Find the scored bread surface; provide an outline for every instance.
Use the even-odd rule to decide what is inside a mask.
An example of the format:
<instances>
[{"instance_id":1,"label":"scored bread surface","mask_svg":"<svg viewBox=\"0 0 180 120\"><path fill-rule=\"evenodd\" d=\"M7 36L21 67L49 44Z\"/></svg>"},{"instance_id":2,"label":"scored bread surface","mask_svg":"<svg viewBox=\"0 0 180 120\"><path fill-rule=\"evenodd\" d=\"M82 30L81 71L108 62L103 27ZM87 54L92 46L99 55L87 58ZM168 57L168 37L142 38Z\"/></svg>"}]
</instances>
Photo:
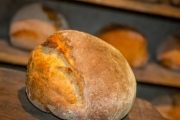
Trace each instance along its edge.
<instances>
[{"instance_id":1,"label":"scored bread surface","mask_svg":"<svg viewBox=\"0 0 180 120\"><path fill-rule=\"evenodd\" d=\"M65 30L56 33L48 38L44 43L39 46L31 53L31 57L29 61L28 66L26 85L26 90L28 97L33 104L37 107L43 111L50 112L62 119L75 120L83 119L84 120L118 120L124 117L130 110L134 102L135 97L136 93L136 85L135 78L129 65L119 51L110 45L103 41L93 36L86 33L81 32L72 30Z\"/></svg>"}]
</instances>

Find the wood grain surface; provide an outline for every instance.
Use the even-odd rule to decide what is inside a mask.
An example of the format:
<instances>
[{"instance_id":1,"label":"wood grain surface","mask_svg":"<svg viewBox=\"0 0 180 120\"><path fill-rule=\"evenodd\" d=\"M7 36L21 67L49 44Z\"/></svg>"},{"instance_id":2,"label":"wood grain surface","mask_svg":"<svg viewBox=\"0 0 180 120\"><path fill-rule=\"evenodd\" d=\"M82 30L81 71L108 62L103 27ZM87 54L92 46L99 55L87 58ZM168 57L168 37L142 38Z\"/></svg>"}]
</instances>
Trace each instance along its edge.
<instances>
[{"instance_id":1,"label":"wood grain surface","mask_svg":"<svg viewBox=\"0 0 180 120\"><path fill-rule=\"evenodd\" d=\"M58 118L50 114L42 112L31 104L27 98L26 94L25 93L25 71L19 71L11 69L3 68L0 67L0 115L0 119L3 120L20 120L24 119L25 120L58 120ZM161 115L150 102L137 98L133 107L129 114L122 120L166 120Z\"/></svg>"},{"instance_id":2,"label":"wood grain surface","mask_svg":"<svg viewBox=\"0 0 180 120\"><path fill-rule=\"evenodd\" d=\"M133 71L138 82L150 83L153 84L169 86L174 87L180 87L180 71L176 71L166 68L161 65L156 63L151 62L147 64L144 68L140 69L133 69Z\"/></svg>"},{"instance_id":3,"label":"wood grain surface","mask_svg":"<svg viewBox=\"0 0 180 120\"><path fill-rule=\"evenodd\" d=\"M170 5L164 4L156 4L143 2L132 0L76 0L79 1L87 3L95 4L99 5L112 7L117 8L128 10L140 12L145 13L157 15L164 16L172 18L176 18L180 19L180 9L178 7L174 7Z\"/></svg>"},{"instance_id":4,"label":"wood grain surface","mask_svg":"<svg viewBox=\"0 0 180 120\"><path fill-rule=\"evenodd\" d=\"M20 49L18 49L14 47L11 45L10 44L7 40L0 40L0 61L13 64L23 65L27 65L30 53L31 52L24 51Z\"/></svg>"}]
</instances>

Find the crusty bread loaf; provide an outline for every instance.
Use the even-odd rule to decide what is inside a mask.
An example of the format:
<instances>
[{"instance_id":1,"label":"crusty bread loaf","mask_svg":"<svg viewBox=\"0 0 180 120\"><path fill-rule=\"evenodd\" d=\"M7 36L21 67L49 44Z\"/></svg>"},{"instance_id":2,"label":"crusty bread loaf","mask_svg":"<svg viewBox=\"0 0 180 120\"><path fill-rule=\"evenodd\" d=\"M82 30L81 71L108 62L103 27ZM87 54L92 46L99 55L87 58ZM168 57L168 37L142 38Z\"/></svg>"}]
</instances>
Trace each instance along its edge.
<instances>
[{"instance_id":1,"label":"crusty bread loaf","mask_svg":"<svg viewBox=\"0 0 180 120\"><path fill-rule=\"evenodd\" d=\"M140 67L145 66L148 61L149 55L147 49L147 41L144 35L138 31L134 28L129 26L118 24L109 24L106 26L102 27L98 33L97 34L98 37L112 45L118 49L123 55L129 63L131 67Z\"/></svg>"},{"instance_id":2,"label":"crusty bread loaf","mask_svg":"<svg viewBox=\"0 0 180 120\"><path fill-rule=\"evenodd\" d=\"M32 3L34 4L29 4L23 7L18 11L17 12L12 19L12 21L10 27L9 36L10 34L10 41L12 45L22 49L31 50L33 49L41 43L49 36L58 30L68 29L68 25L67 22L62 14L58 13L57 13L51 9L39 3Z\"/></svg>"},{"instance_id":3,"label":"crusty bread loaf","mask_svg":"<svg viewBox=\"0 0 180 120\"><path fill-rule=\"evenodd\" d=\"M157 54L157 59L159 62L160 63L165 66L172 69L179 70L180 70L180 34L175 34L168 37L168 38L161 43L158 49Z\"/></svg>"},{"instance_id":4,"label":"crusty bread loaf","mask_svg":"<svg viewBox=\"0 0 180 120\"><path fill-rule=\"evenodd\" d=\"M37 107L43 111L50 112L55 115L62 119L73 120L119 120L125 116L130 110L134 102L136 94L136 83L134 75L129 65L125 59L117 49L105 42L89 34L73 30L64 30L56 33L51 36L42 44L34 49L31 54L27 68L26 91L28 97L31 102Z\"/></svg>"}]
</instances>

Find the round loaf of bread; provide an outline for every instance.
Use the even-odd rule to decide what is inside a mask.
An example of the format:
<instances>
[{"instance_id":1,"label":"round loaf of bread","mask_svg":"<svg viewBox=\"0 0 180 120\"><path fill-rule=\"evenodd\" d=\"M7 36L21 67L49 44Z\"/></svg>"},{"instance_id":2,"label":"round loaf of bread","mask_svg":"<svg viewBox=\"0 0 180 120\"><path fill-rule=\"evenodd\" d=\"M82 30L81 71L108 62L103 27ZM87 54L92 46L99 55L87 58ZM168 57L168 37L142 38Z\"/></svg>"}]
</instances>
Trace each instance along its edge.
<instances>
[{"instance_id":1,"label":"round loaf of bread","mask_svg":"<svg viewBox=\"0 0 180 120\"><path fill-rule=\"evenodd\" d=\"M62 14L58 13L51 9L39 3L32 3L34 4L29 4L23 7L18 11L17 12L12 19L10 26L10 30L9 33L10 37L10 41L13 46L27 50L31 50L35 48L37 46L44 42L47 37L59 30L61 30L68 29L68 25L66 20Z\"/></svg>"},{"instance_id":2,"label":"round loaf of bread","mask_svg":"<svg viewBox=\"0 0 180 120\"><path fill-rule=\"evenodd\" d=\"M120 51L126 59L132 68L133 67L142 67L146 65L148 61L149 55L149 54L147 50L147 41L145 36L137 30L134 28L129 26L118 24L109 24L109 25L102 27L98 33L96 34L98 35L96 36L112 45Z\"/></svg>"},{"instance_id":3,"label":"round loaf of bread","mask_svg":"<svg viewBox=\"0 0 180 120\"><path fill-rule=\"evenodd\" d=\"M129 65L125 59L119 51L115 48L109 44L103 41L98 38L86 33L73 30L63 30L56 33L51 36L43 43L34 49L31 54L27 68L26 91L28 97L31 102L38 108L43 111L52 113L62 119L73 120L119 120L125 116L131 109L135 99L136 95L136 81L133 73Z\"/></svg>"},{"instance_id":4,"label":"round loaf of bread","mask_svg":"<svg viewBox=\"0 0 180 120\"><path fill-rule=\"evenodd\" d=\"M178 70L180 70L180 34L175 34L168 37L168 38L161 43L158 49L157 54L157 59L159 62L160 63L165 66L171 69Z\"/></svg>"}]
</instances>

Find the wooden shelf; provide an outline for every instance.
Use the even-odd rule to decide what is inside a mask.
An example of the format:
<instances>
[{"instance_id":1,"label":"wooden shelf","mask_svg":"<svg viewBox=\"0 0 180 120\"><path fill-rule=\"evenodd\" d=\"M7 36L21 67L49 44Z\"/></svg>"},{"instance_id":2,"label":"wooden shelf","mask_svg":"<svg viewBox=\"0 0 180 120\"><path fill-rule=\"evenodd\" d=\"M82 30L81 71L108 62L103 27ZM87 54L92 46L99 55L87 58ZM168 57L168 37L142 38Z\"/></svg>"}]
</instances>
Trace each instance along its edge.
<instances>
[{"instance_id":1,"label":"wooden shelf","mask_svg":"<svg viewBox=\"0 0 180 120\"><path fill-rule=\"evenodd\" d=\"M165 68L162 66L156 63L148 63L146 67L142 69L133 69L133 71L138 82L150 83L153 84L169 86L176 87L180 87L180 72L178 71L174 71L167 68Z\"/></svg>"},{"instance_id":2,"label":"wooden shelf","mask_svg":"<svg viewBox=\"0 0 180 120\"><path fill-rule=\"evenodd\" d=\"M3 62L14 64L21 65L27 65L30 54L30 52L23 51L14 47L13 47L5 40L0 40L0 61Z\"/></svg>"},{"instance_id":3,"label":"wooden shelf","mask_svg":"<svg viewBox=\"0 0 180 120\"><path fill-rule=\"evenodd\" d=\"M78 0L76 1L81 1L81 2L94 4L106 6L117 8L128 10L129 10L145 13L157 15L180 19L180 8L172 6L167 4L155 3L150 3L137 1L129 0Z\"/></svg>"}]
</instances>

